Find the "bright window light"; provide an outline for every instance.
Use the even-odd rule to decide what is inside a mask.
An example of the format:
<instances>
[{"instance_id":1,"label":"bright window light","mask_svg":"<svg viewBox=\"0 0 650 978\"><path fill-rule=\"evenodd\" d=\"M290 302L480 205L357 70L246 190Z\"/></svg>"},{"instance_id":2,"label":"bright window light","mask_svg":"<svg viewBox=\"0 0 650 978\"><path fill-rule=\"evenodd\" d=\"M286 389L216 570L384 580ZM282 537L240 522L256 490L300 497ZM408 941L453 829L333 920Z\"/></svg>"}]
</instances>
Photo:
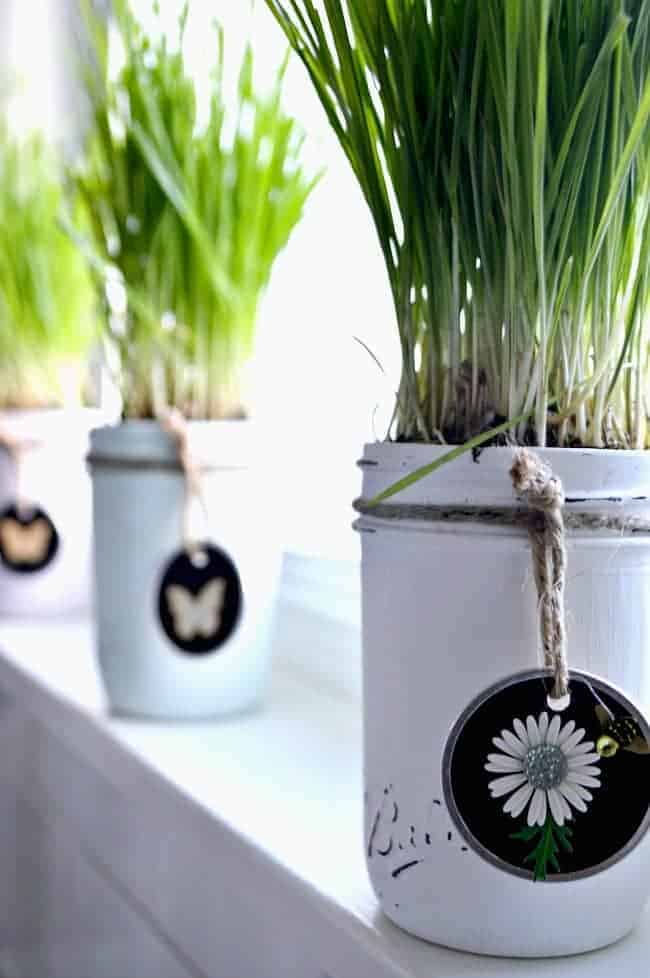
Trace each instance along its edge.
<instances>
[{"instance_id":1,"label":"bright window light","mask_svg":"<svg viewBox=\"0 0 650 978\"><path fill-rule=\"evenodd\" d=\"M365 441L386 436L398 381L399 349L387 277L369 212L301 64L293 57L287 74L285 107L298 118L307 135L306 158L313 171L326 168L324 177L308 204L304 218L277 264L261 310L258 350L253 367L256 412L277 438L279 468L268 476L281 485L286 509L285 547L298 552L348 558L357 555L357 540L350 527L353 516L350 503L360 490L360 474L355 465ZM80 89L71 82L74 60L61 54L71 49L75 3L70 0L0 0L12 7L11 64L27 81L18 123L42 126L54 139L80 125ZM265 5L259 1L251 8L245 0L193 0L185 39L190 65L200 82L212 63L210 21L216 17L224 27L228 70L233 83L246 39L252 39L260 84L276 70L286 50L284 38ZM173 38L182 4L177 0L159 0L166 31ZM136 13L147 18L151 10L151 0L135 0Z\"/></svg>"}]
</instances>

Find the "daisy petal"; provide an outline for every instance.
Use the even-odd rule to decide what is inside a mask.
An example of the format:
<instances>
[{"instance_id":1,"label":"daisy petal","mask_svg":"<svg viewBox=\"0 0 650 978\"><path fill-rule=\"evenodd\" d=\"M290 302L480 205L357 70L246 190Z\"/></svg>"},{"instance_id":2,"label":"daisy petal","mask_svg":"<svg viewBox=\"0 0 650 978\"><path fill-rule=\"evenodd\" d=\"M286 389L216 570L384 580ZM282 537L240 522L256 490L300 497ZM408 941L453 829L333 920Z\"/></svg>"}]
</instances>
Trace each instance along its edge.
<instances>
[{"instance_id":1,"label":"daisy petal","mask_svg":"<svg viewBox=\"0 0 650 978\"><path fill-rule=\"evenodd\" d=\"M572 752L577 745L583 738L586 732L583 727L573 733L564 743L562 746L563 752L567 755Z\"/></svg>"},{"instance_id":2,"label":"daisy petal","mask_svg":"<svg viewBox=\"0 0 650 978\"><path fill-rule=\"evenodd\" d=\"M531 827L537 823L538 813L540 805L539 790L535 790L528 810L527 819L527 824Z\"/></svg>"},{"instance_id":3,"label":"daisy petal","mask_svg":"<svg viewBox=\"0 0 650 978\"><path fill-rule=\"evenodd\" d=\"M578 793L577 787L571 785L566 782L562 782L558 787L558 790L565 799L579 812L587 812L587 806Z\"/></svg>"},{"instance_id":4,"label":"daisy petal","mask_svg":"<svg viewBox=\"0 0 650 978\"><path fill-rule=\"evenodd\" d=\"M546 819L547 804L546 801L546 793L540 789L535 789L528 813L527 822L530 827L536 824L543 825Z\"/></svg>"},{"instance_id":5,"label":"daisy petal","mask_svg":"<svg viewBox=\"0 0 650 978\"><path fill-rule=\"evenodd\" d=\"M549 725L549 717L547 713L543 712L540 716L538 723L540 733L541 741L544 744Z\"/></svg>"},{"instance_id":6,"label":"daisy petal","mask_svg":"<svg viewBox=\"0 0 650 978\"><path fill-rule=\"evenodd\" d=\"M572 810L567 801L559 790L559 785L557 789L559 799L564 811L565 821L573 819L573 814Z\"/></svg>"},{"instance_id":7,"label":"daisy petal","mask_svg":"<svg viewBox=\"0 0 650 978\"><path fill-rule=\"evenodd\" d=\"M589 775L595 777L600 776L601 772L599 767L591 766L581 766L577 767L569 767L569 773L572 775Z\"/></svg>"},{"instance_id":8,"label":"daisy petal","mask_svg":"<svg viewBox=\"0 0 650 978\"><path fill-rule=\"evenodd\" d=\"M522 813L533 793L533 788L530 784L526 783L519 788L507 801L503 808L503 812L511 814L513 818L517 817Z\"/></svg>"},{"instance_id":9,"label":"daisy petal","mask_svg":"<svg viewBox=\"0 0 650 978\"><path fill-rule=\"evenodd\" d=\"M557 746L563 746L566 741L571 736L575 729L575 721L569 720L559 733L557 740Z\"/></svg>"},{"instance_id":10,"label":"daisy petal","mask_svg":"<svg viewBox=\"0 0 650 978\"><path fill-rule=\"evenodd\" d=\"M561 721L559 715L556 713L550 723L546 737L546 743L554 746L557 742L558 736L560 729Z\"/></svg>"},{"instance_id":11,"label":"daisy petal","mask_svg":"<svg viewBox=\"0 0 650 978\"><path fill-rule=\"evenodd\" d=\"M529 715L526 720L526 727L528 735L528 739L531 746L538 746L541 742L541 737L537 723L533 716Z\"/></svg>"},{"instance_id":12,"label":"daisy petal","mask_svg":"<svg viewBox=\"0 0 650 978\"><path fill-rule=\"evenodd\" d=\"M522 773L524 772L520 764L518 768L512 768L504 767L503 765L496 762L489 762L484 765L484 770L490 773L503 774Z\"/></svg>"},{"instance_id":13,"label":"daisy petal","mask_svg":"<svg viewBox=\"0 0 650 978\"><path fill-rule=\"evenodd\" d=\"M557 825L563 826L565 818L564 809L559 794L555 788L548 789L548 800L552 816Z\"/></svg>"},{"instance_id":14,"label":"daisy petal","mask_svg":"<svg viewBox=\"0 0 650 978\"><path fill-rule=\"evenodd\" d=\"M515 774L497 778L488 784L492 797L497 798L507 794L517 788L527 780L525 775L521 774Z\"/></svg>"},{"instance_id":15,"label":"daisy petal","mask_svg":"<svg viewBox=\"0 0 650 978\"><path fill-rule=\"evenodd\" d=\"M581 785L587 787L600 787L600 782L597 778L577 772L570 771L566 778L567 782L573 785Z\"/></svg>"},{"instance_id":16,"label":"daisy petal","mask_svg":"<svg viewBox=\"0 0 650 978\"><path fill-rule=\"evenodd\" d=\"M497 766L502 770L513 771L519 771L523 770L522 760L499 754L489 754L487 758L488 762Z\"/></svg>"},{"instance_id":17,"label":"daisy petal","mask_svg":"<svg viewBox=\"0 0 650 978\"><path fill-rule=\"evenodd\" d=\"M576 794L578 794L580 798L587 802L593 801L593 795L586 787L576 784L567 785L567 781L562 783L575 790Z\"/></svg>"},{"instance_id":18,"label":"daisy petal","mask_svg":"<svg viewBox=\"0 0 650 978\"><path fill-rule=\"evenodd\" d=\"M565 749L565 754L569 757L578 756L593 751L595 744L591 741L584 741L570 750Z\"/></svg>"},{"instance_id":19,"label":"daisy petal","mask_svg":"<svg viewBox=\"0 0 650 978\"><path fill-rule=\"evenodd\" d=\"M519 739L524 745L527 749L530 745L527 730L522 721L517 718L513 722L513 726L516 734Z\"/></svg>"},{"instance_id":20,"label":"daisy petal","mask_svg":"<svg viewBox=\"0 0 650 978\"><path fill-rule=\"evenodd\" d=\"M591 764L599 763L601 758L599 754L594 752L594 753L583 754L578 756L567 757L569 769L584 766Z\"/></svg>"},{"instance_id":21,"label":"daisy petal","mask_svg":"<svg viewBox=\"0 0 650 978\"><path fill-rule=\"evenodd\" d=\"M543 826L546 820L547 816L547 796L546 792L542 790L541 793L541 805L540 812L538 816L538 825Z\"/></svg>"},{"instance_id":22,"label":"daisy petal","mask_svg":"<svg viewBox=\"0 0 650 978\"><path fill-rule=\"evenodd\" d=\"M530 746L528 739L528 732L519 718L518 719L511 721L517 736L527 750Z\"/></svg>"},{"instance_id":23,"label":"daisy petal","mask_svg":"<svg viewBox=\"0 0 650 978\"><path fill-rule=\"evenodd\" d=\"M503 738L499 737L494 737L492 741L493 745L502 753L508 756L513 757L522 756L524 755L517 755L514 751Z\"/></svg>"},{"instance_id":24,"label":"daisy petal","mask_svg":"<svg viewBox=\"0 0 650 978\"><path fill-rule=\"evenodd\" d=\"M518 739L511 731L503 730L501 733L501 740L508 745L508 753L514 756L521 757L525 756L528 747ZM495 743L500 738L495 738Z\"/></svg>"}]
</instances>

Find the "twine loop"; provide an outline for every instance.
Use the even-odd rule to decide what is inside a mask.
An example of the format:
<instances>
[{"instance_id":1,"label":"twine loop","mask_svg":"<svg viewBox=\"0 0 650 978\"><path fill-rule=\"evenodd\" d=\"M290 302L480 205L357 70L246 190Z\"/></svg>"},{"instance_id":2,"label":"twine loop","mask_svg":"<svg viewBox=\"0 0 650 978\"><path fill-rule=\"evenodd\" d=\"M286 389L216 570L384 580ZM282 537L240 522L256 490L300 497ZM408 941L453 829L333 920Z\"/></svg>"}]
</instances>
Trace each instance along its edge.
<instances>
[{"instance_id":1,"label":"twine loop","mask_svg":"<svg viewBox=\"0 0 650 978\"><path fill-rule=\"evenodd\" d=\"M567 696L569 685L569 671L567 658L564 596L567 560L563 514L564 494L561 482L535 453L523 448L516 453L510 472L514 491L531 508L544 516L539 524L531 522L527 528L532 548L534 577L538 595L540 630L545 666L554 673L553 699L559 701Z\"/></svg>"},{"instance_id":2,"label":"twine loop","mask_svg":"<svg viewBox=\"0 0 650 978\"><path fill-rule=\"evenodd\" d=\"M0 428L0 449L4 450L14 467L15 485L15 506L19 515L29 513L32 507L24 488L24 460L26 455L41 444L39 440L32 438L19 438L4 428Z\"/></svg>"},{"instance_id":3,"label":"twine loop","mask_svg":"<svg viewBox=\"0 0 650 978\"><path fill-rule=\"evenodd\" d=\"M201 468L191 450L189 440L189 426L183 414L175 408L163 413L159 418L162 427L173 439L176 445L177 457L183 473L185 490L182 519L182 535L185 548L193 561L198 562L202 551L202 544L192 530L192 505L195 500L199 504L206 526L208 522L208 511L203 489Z\"/></svg>"}]
</instances>

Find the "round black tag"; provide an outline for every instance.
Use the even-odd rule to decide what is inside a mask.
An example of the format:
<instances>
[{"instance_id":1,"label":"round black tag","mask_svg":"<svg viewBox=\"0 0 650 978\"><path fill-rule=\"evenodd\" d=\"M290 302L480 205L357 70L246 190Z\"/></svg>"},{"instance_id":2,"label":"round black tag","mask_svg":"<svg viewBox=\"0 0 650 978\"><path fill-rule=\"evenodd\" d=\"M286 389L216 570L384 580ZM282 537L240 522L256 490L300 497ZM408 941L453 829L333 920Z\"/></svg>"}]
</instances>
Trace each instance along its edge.
<instances>
[{"instance_id":1,"label":"round black tag","mask_svg":"<svg viewBox=\"0 0 650 978\"><path fill-rule=\"evenodd\" d=\"M18 573L27 574L38 572L48 566L56 555L59 547L59 536L53 522L44 510L36 506L21 507L11 504L0 513L0 559L3 565L10 570Z\"/></svg>"},{"instance_id":2,"label":"round black tag","mask_svg":"<svg viewBox=\"0 0 650 978\"><path fill-rule=\"evenodd\" d=\"M187 653L197 655L209 653L221 648L230 638L240 619L243 599L240 577L232 559L222 550L207 542L192 552L182 551L171 560L163 575L159 589L158 614L165 634L176 647Z\"/></svg>"},{"instance_id":3,"label":"round black tag","mask_svg":"<svg viewBox=\"0 0 650 978\"><path fill-rule=\"evenodd\" d=\"M571 880L598 873L622 858L642 839L650 825L650 727L638 709L621 693L601 679L578 671L571 673L569 705L561 712L554 712L546 701L552 684L546 671L536 670L505 679L476 698L453 727L443 758L443 781L448 809L469 846L484 858L505 871L535 880Z\"/></svg>"}]
</instances>

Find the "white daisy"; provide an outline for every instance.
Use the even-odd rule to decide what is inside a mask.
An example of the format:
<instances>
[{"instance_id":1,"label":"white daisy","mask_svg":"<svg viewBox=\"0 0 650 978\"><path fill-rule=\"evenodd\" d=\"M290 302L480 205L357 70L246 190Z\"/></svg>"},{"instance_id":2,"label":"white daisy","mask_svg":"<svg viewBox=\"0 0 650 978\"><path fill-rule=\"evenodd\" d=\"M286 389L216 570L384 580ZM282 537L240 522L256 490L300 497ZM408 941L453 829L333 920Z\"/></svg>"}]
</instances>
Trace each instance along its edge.
<instances>
[{"instance_id":1,"label":"white daisy","mask_svg":"<svg viewBox=\"0 0 650 978\"><path fill-rule=\"evenodd\" d=\"M544 825L549 808L555 822L560 826L573 817L572 808L584 813L593 797L588 789L599 787L599 756L592 741L584 741L585 729L575 729L575 722L571 720L562 727L559 715L555 714L550 722L548 714L544 711L537 721L531 716L527 717L525 726L518 718L513 721L514 732L505 729L492 741L502 753L489 754L484 770L500 775L488 784L493 798L509 796L502 809L514 818L520 816L528 804L527 822L529 826Z\"/></svg>"}]
</instances>

